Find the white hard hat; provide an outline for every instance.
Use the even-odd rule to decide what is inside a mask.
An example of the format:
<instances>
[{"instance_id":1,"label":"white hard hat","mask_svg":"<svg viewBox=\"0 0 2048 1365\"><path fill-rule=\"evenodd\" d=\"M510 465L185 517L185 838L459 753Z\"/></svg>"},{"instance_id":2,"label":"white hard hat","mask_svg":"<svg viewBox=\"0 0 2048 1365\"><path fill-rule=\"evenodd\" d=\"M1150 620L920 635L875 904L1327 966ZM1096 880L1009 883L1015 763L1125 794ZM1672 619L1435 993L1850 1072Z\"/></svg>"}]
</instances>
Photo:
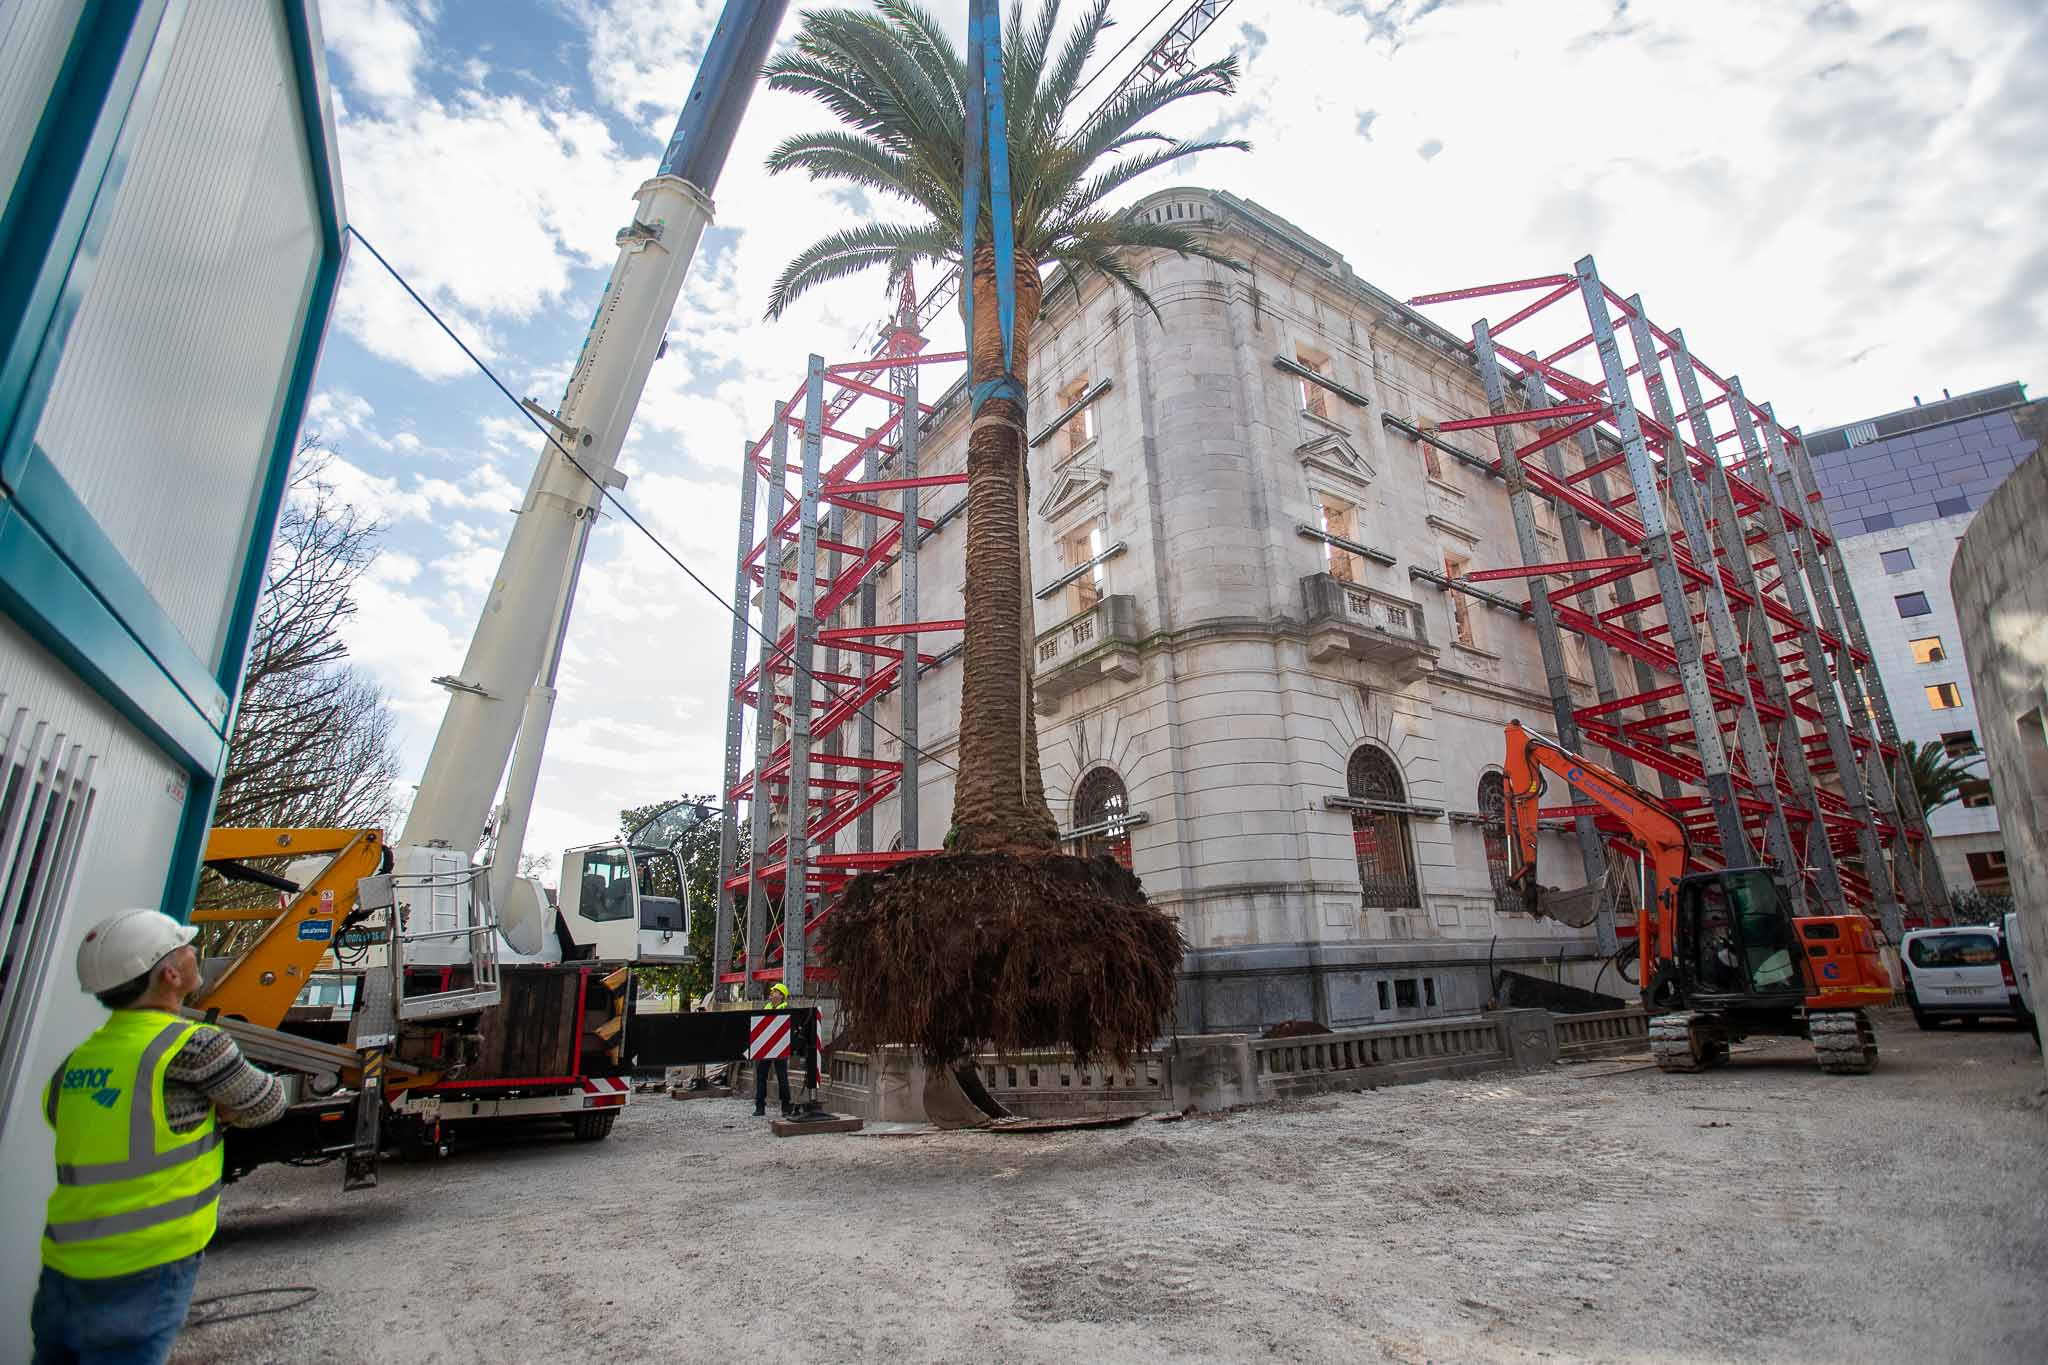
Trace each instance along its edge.
<instances>
[{"instance_id":1,"label":"white hard hat","mask_svg":"<svg viewBox=\"0 0 2048 1365\"><path fill-rule=\"evenodd\" d=\"M153 909L135 908L118 912L89 929L78 950L77 969L82 990L94 994L104 993L150 971L170 953L194 940L198 928L182 924Z\"/></svg>"}]
</instances>

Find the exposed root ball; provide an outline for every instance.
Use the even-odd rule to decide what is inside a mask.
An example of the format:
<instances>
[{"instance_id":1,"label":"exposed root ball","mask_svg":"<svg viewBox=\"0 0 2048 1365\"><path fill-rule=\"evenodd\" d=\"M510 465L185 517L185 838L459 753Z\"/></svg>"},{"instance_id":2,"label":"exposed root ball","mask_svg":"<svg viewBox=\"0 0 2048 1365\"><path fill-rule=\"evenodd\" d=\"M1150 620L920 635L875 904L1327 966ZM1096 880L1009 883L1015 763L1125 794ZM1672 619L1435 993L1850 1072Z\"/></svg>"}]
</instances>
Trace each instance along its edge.
<instances>
[{"instance_id":1,"label":"exposed root ball","mask_svg":"<svg viewBox=\"0 0 2048 1365\"><path fill-rule=\"evenodd\" d=\"M820 929L822 956L838 973L839 996L853 1036L868 1042L913 1044L932 1065L953 1065L990 1047L999 1052L1063 1046L1084 1061L1106 1059L1122 1064L1153 1042L1174 1008L1176 975L1186 946L1174 919L1147 904L1137 877L1108 857L946 852L857 878Z\"/></svg>"}]
</instances>

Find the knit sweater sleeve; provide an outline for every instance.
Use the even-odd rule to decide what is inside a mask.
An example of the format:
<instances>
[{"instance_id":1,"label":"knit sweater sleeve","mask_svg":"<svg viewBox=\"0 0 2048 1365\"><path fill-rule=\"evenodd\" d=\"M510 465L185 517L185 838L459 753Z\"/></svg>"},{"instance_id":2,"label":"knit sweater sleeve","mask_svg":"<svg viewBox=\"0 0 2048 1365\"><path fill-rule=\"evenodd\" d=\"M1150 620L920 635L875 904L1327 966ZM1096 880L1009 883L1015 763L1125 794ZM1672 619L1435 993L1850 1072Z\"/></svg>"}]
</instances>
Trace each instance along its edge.
<instances>
[{"instance_id":1,"label":"knit sweater sleeve","mask_svg":"<svg viewBox=\"0 0 2048 1365\"><path fill-rule=\"evenodd\" d=\"M196 1030L169 1065L167 1080L178 1082L200 1092L220 1110L225 1121L235 1127L259 1127L281 1118L289 1105L282 1080L255 1067L244 1058L231 1036L222 1030L207 1025Z\"/></svg>"}]
</instances>

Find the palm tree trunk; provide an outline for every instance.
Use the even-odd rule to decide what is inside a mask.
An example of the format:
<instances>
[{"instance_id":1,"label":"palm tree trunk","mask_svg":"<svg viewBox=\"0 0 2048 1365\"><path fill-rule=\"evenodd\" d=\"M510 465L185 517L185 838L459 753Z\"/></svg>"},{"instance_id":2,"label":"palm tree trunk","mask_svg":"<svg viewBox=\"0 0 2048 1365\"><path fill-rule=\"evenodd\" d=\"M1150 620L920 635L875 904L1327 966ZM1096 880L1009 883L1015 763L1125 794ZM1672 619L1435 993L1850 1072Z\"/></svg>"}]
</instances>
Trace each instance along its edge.
<instances>
[{"instance_id":1,"label":"palm tree trunk","mask_svg":"<svg viewBox=\"0 0 2048 1365\"><path fill-rule=\"evenodd\" d=\"M1058 833L1045 799L1039 767L1030 678L1035 634L1030 581L1026 412L1020 403L995 397L976 414L969 438L964 651L958 774L952 820L954 849L964 851L1054 852ZM979 248L971 278L975 328L970 344L972 376L976 382L1002 374L1003 362L992 247ZM1029 338L1042 301L1037 265L1021 257L1017 263L1014 371L1020 385L1028 384Z\"/></svg>"}]
</instances>

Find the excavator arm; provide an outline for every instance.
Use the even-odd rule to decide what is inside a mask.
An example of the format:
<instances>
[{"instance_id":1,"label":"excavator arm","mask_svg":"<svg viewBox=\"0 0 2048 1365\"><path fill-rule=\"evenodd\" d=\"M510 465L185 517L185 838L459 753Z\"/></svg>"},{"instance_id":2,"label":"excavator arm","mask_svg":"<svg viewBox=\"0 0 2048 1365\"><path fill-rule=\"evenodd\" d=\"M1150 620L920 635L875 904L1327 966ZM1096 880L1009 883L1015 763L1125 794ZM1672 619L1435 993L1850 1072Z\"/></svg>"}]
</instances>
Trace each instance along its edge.
<instances>
[{"instance_id":1,"label":"excavator arm","mask_svg":"<svg viewBox=\"0 0 2048 1365\"><path fill-rule=\"evenodd\" d=\"M1603 767L1522 726L1518 720L1505 726L1506 751L1504 779L1510 886L1516 890L1529 914L1547 915L1546 901L1557 893L1537 882L1540 803L1546 770L1557 775L1627 829L1646 861L1648 890L1643 911L1648 921L1638 935L1644 982L1650 979L1652 964L1672 956L1677 886L1686 868L1688 849L1683 823L1663 802Z\"/></svg>"}]
</instances>

